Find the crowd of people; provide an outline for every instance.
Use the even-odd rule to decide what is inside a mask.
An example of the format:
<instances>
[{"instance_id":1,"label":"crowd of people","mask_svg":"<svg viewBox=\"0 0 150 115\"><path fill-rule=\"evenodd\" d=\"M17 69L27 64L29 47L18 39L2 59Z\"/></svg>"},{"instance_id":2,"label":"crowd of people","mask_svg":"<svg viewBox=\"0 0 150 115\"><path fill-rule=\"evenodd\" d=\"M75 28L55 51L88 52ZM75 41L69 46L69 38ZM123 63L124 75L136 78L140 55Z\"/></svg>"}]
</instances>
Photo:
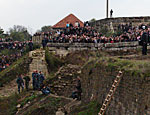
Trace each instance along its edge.
<instances>
[{"instance_id":1,"label":"crowd of people","mask_svg":"<svg viewBox=\"0 0 150 115\"><path fill-rule=\"evenodd\" d=\"M88 22L87 21L84 25L84 27L80 27L80 25L76 24L76 26L74 26L71 24L67 24L65 29L63 30L57 30L54 36L52 38L52 33L48 32L48 33L36 33L35 36L41 36L41 34L43 34L44 38L42 41L42 44L44 48L48 42L57 43L109 43L126 42L139 41L143 38L147 39L146 43L148 40L149 42L150 32L150 27L147 25L140 24L139 26L132 26L132 24L123 24L118 26L118 31L122 32L121 33L120 35L113 35L109 37L107 37L101 33L100 33L91 27L90 26ZM42 91L43 94L48 94L50 93L50 89L49 88L44 86L43 81L46 79L40 70L39 74L37 70L32 73L32 82L33 90L38 90ZM75 89L72 93L71 97L74 98L78 98L76 99L81 100L81 95L82 91L80 78L78 76L77 81L77 83L75 87ZM20 94L20 88L21 86L23 91L24 87L24 81L25 79L25 84L27 91L28 89L30 80L28 76L25 76L23 81L22 76L20 74L17 80L18 87L18 91ZM3 44L3 46L2 48L0 44L0 49L3 49L3 47L10 49L15 49L13 48L22 49L22 45L24 46L24 44L13 44L9 43L10 44ZM31 42L29 42L29 46L31 46L34 44ZM145 52L145 51L146 47L143 52L145 53L142 54L146 55ZM6 60L9 60L9 59L6 58ZM7 61L6 62L5 64L9 62ZM147 35L143 34L146 33ZM32 46L31 49L32 51Z\"/></svg>"},{"instance_id":2,"label":"crowd of people","mask_svg":"<svg viewBox=\"0 0 150 115\"><path fill-rule=\"evenodd\" d=\"M15 53L14 53L9 56L8 55L4 55L0 56L0 72L7 68L8 67L14 62L22 56L22 53L21 52L17 52Z\"/></svg>"},{"instance_id":3,"label":"crowd of people","mask_svg":"<svg viewBox=\"0 0 150 115\"><path fill-rule=\"evenodd\" d=\"M12 41L10 42L0 42L0 72L10 66L10 65L21 57L24 55L22 54L26 51L28 44L31 51L33 48L33 43L31 42L18 42ZM5 52L9 52L7 55ZM5 53L4 55L3 52L4 50L4 54Z\"/></svg>"},{"instance_id":4,"label":"crowd of people","mask_svg":"<svg viewBox=\"0 0 150 115\"><path fill-rule=\"evenodd\" d=\"M132 23L128 24L120 24L118 27L117 33L112 35L108 37L107 37L102 33L100 33L96 30L91 27L88 22L84 24L84 27L77 26L73 26L72 24L69 25L67 24L65 29L61 30L57 30L54 35L53 37L51 34L52 33L36 33L35 36L40 36L42 34L44 36L43 43L46 44L47 42L56 43L109 43L126 42L139 41L141 38L143 31L143 27L147 28L149 32L149 26L146 26L142 24L139 24L139 26L132 26Z\"/></svg>"},{"instance_id":5,"label":"crowd of people","mask_svg":"<svg viewBox=\"0 0 150 115\"><path fill-rule=\"evenodd\" d=\"M24 52L24 48L26 47L26 43L22 43L18 42L19 43L13 42L0 42L0 72L8 67L14 62L20 58L22 56ZM1 52L4 50L5 52L7 48L8 52L11 52L11 54L7 54L7 56L5 53L5 55Z\"/></svg>"},{"instance_id":6,"label":"crowd of people","mask_svg":"<svg viewBox=\"0 0 150 115\"><path fill-rule=\"evenodd\" d=\"M0 38L0 42L12 42L13 40L14 39L7 37L9 38Z\"/></svg>"},{"instance_id":7,"label":"crowd of people","mask_svg":"<svg viewBox=\"0 0 150 115\"><path fill-rule=\"evenodd\" d=\"M13 50L14 49L20 50L24 48L26 45L27 47L27 42L17 42L19 41L15 42L13 41L11 42L0 42L0 51L4 50L5 49Z\"/></svg>"}]
</instances>

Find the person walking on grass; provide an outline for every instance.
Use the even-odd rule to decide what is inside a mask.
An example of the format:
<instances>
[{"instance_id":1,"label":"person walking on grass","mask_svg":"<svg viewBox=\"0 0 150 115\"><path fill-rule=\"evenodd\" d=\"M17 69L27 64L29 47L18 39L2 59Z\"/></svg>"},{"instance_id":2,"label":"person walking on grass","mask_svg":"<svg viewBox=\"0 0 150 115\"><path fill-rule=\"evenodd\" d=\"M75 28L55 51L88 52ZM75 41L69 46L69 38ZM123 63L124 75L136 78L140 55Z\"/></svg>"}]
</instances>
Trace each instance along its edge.
<instances>
[{"instance_id":1,"label":"person walking on grass","mask_svg":"<svg viewBox=\"0 0 150 115\"><path fill-rule=\"evenodd\" d=\"M27 74L25 74L23 79L25 80L25 85L27 92L29 90L29 86L30 78Z\"/></svg>"},{"instance_id":2,"label":"person walking on grass","mask_svg":"<svg viewBox=\"0 0 150 115\"><path fill-rule=\"evenodd\" d=\"M21 87L23 92L24 88L24 82L22 78L22 74L20 74L17 79L16 81L18 85L18 93L20 93L20 87Z\"/></svg>"}]
</instances>

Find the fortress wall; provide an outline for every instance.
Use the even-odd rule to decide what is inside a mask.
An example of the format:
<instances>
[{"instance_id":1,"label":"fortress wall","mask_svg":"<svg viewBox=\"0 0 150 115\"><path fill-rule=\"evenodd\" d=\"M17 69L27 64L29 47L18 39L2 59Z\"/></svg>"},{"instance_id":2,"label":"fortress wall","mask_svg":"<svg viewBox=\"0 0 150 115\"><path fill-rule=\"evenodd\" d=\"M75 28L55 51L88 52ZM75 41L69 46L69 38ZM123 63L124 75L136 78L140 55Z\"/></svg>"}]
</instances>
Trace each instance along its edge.
<instances>
[{"instance_id":1,"label":"fortress wall","mask_svg":"<svg viewBox=\"0 0 150 115\"><path fill-rule=\"evenodd\" d=\"M111 30L113 26L114 31L115 30L117 29L119 24L127 24L132 23L133 26L138 26L140 24L147 24L145 25L150 24L150 17L119 17L117 18L110 18L98 20L94 22L91 22L90 25L99 31L102 31L100 30L104 27L109 27L107 28Z\"/></svg>"},{"instance_id":2,"label":"fortress wall","mask_svg":"<svg viewBox=\"0 0 150 115\"><path fill-rule=\"evenodd\" d=\"M115 51L132 49L136 49L140 47L138 42L123 42L119 43L109 43L105 44L101 43L96 44L94 43L48 43L47 46L48 46L50 50L54 50L61 49L72 51L81 50L110 50Z\"/></svg>"}]
</instances>

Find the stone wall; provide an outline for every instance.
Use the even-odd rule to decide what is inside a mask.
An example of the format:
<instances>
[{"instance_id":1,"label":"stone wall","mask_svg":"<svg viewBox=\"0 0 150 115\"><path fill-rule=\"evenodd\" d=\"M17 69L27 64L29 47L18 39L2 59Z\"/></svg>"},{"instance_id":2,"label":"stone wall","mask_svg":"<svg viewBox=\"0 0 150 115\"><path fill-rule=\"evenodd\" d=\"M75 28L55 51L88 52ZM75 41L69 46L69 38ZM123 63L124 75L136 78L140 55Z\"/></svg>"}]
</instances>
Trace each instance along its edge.
<instances>
[{"instance_id":1,"label":"stone wall","mask_svg":"<svg viewBox=\"0 0 150 115\"><path fill-rule=\"evenodd\" d=\"M80 51L85 50L110 50L114 51L118 50L122 50L135 49L139 48L139 46L138 42L121 42L119 43L109 43L105 44L101 43L96 44L94 43L49 43L46 45L50 48L49 49L53 51L54 50L60 49L63 50L67 50L71 51L82 50Z\"/></svg>"},{"instance_id":2,"label":"stone wall","mask_svg":"<svg viewBox=\"0 0 150 115\"><path fill-rule=\"evenodd\" d=\"M136 26L142 23L145 24L150 24L150 17L120 17L118 18L110 18L98 20L94 22L92 22L90 23L92 27L94 27L96 30L101 31L102 28L104 27L108 27L108 30L112 30L112 29L116 30L117 29L119 24L127 24L132 23L133 26Z\"/></svg>"},{"instance_id":3,"label":"stone wall","mask_svg":"<svg viewBox=\"0 0 150 115\"><path fill-rule=\"evenodd\" d=\"M149 73L138 73L138 70L134 70L126 71L126 69L123 73L123 76L119 85L113 97L113 98L106 111L106 115L150 115L150 97L149 99L150 92L150 88L148 87L150 84L150 78L145 75ZM100 103L100 107L101 107L110 89L117 74L117 72L114 67L107 65L107 63L104 59L99 62L96 61L90 62L83 68L81 76L82 82L82 86L83 92L82 99L85 104L87 104L91 101L95 101L99 103ZM143 75L143 77L140 76Z\"/></svg>"}]
</instances>

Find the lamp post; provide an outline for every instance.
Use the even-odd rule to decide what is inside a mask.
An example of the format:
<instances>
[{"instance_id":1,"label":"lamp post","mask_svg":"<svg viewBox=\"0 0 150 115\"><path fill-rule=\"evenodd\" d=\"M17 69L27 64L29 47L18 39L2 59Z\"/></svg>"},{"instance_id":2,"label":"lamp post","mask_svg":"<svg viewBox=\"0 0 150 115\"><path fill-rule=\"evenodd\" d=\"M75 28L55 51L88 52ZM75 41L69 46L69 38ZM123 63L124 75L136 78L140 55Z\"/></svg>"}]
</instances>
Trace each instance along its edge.
<instances>
[{"instance_id":1,"label":"lamp post","mask_svg":"<svg viewBox=\"0 0 150 115\"><path fill-rule=\"evenodd\" d=\"M109 0L106 0L107 4L106 2L106 18L108 18L109 12Z\"/></svg>"}]
</instances>

